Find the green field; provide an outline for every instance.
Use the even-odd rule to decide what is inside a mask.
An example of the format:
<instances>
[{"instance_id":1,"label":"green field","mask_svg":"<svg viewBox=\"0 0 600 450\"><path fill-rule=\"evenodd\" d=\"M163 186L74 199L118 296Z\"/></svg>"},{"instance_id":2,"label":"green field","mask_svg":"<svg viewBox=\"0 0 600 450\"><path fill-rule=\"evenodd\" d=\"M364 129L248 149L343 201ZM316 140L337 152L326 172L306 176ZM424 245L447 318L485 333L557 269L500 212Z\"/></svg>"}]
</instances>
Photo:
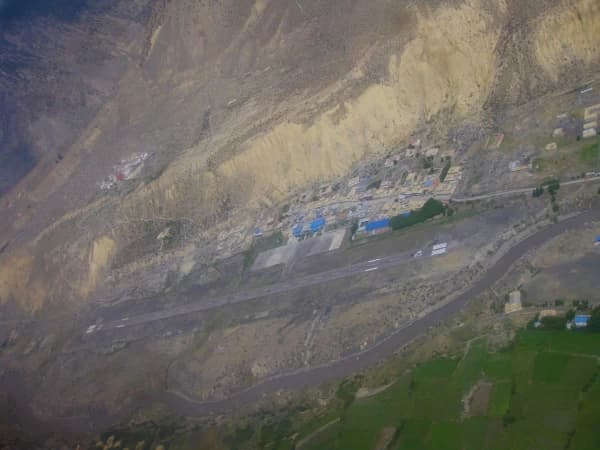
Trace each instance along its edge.
<instances>
[{"instance_id":1,"label":"green field","mask_svg":"<svg viewBox=\"0 0 600 450\"><path fill-rule=\"evenodd\" d=\"M471 340L462 354L454 357L436 357L408 370L401 370L402 376L384 391L367 398L355 399L355 393L361 385L361 376L350 378L334 387L336 393L324 408L318 408L306 397L290 404L263 409L257 415L224 425L198 427L193 433L149 425L138 430L114 433L125 447L133 448L142 440L174 450L216 449L331 450L400 450L451 450L512 449L575 450L600 449L600 433L597 428L600 420L600 333L558 331L522 330L510 346L500 351L490 352L486 338ZM463 402L470 394L472 399L467 412Z\"/></svg>"},{"instance_id":2,"label":"green field","mask_svg":"<svg viewBox=\"0 0 600 450\"><path fill-rule=\"evenodd\" d=\"M334 431L303 446L302 449L376 449L381 443L383 429L395 428L396 432L386 448L391 449L575 449L600 448L600 436L596 425L600 419L600 381L597 358L600 354L600 334L538 331L522 331L510 348L494 353L488 352L486 342L482 340L474 341L463 358L438 358L423 364L406 374L387 390L373 397L352 402L341 414L341 419ZM493 386L485 412L464 417L461 400L474 384L481 380L491 382Z\"/></svg>"}]
</instances>

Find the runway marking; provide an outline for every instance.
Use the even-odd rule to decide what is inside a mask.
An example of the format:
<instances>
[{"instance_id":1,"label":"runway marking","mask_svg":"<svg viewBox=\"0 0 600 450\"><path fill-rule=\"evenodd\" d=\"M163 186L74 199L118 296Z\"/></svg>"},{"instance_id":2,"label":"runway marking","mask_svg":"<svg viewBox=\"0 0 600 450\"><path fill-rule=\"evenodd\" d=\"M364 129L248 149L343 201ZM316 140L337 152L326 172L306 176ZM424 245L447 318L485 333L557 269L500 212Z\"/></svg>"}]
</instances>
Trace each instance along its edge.
<instances>
[{"instance_id":1,"label":"runway marking","mask_svg":"<svg viewBox=\"0 0 600 450\"><path fill-rule=\"evenodd\" d=\"M378 269L378 267L374 267L374 268L365 269L364 272L368 272L373 271Z\"/></svg>"},{"instance_id":2,"label":"runway marking","mask_svg":"<svg viewBox=\"0 0 600 450\"><path fill-rule=\"evenodd\" d=\"M381 260L381 258L376 258L378 259L369 260L368 263L373 263Z\"/></svg>"}]
</instances>

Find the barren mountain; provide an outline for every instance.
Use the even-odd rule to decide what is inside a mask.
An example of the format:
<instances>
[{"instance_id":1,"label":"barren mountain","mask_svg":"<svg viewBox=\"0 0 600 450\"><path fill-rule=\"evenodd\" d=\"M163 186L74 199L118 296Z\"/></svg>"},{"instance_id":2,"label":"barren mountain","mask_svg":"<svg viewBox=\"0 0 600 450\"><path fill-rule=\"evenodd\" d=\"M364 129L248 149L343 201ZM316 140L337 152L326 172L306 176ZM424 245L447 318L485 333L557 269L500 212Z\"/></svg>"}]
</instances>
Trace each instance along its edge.
<instances>
[{"instance_id":1,"label":"barren mountain","mask_svg":"<svg viewBox=\"0 0 600 450\"><path fill-rule=\"evenodd\" d=\"M505 111L548 93L573 88L598 73L600 66L600 3L595 0L438 0L416 1L362 0L113 0L83 2L71 13L12 14L2 21L0 32L0 303L3 313L0 341L12 344L31 331L15 326L16 320L32 320L31 327L47 318L80 317L102 302L145 298L146 303L181 283L190 275L210 278L213 263L248 249L256 219L264 208L281 205L313 184L327 182L348 174L357 162L400 146L425 127L438 137L460 123L488 126ZM66 358L62 342L86 324L71 322L72 328L54 329L56 322L39 325L52 340L27 352L28 338L10 356L10 366L31 373L52 366L44 376L61 378L72 372L77 393L70 392L67 380L57 381L61 388L42 382L30 401L36 416L44 418L92 403L108 410L136 385L159 383L142 370L125 369L100 383L88 373L103 366L100 360L83 368L75 359L56 369L49 361L56 351ZM113 371L128 358L127 349L107 365ZM223 245L221 235L233 232L240 236ZM194 343L181 339L177 344L184 350ZM264 335L262 339L276 341L280 337ZM172 239L158 239L162 232Z\"/></svg>"}]
</instances>

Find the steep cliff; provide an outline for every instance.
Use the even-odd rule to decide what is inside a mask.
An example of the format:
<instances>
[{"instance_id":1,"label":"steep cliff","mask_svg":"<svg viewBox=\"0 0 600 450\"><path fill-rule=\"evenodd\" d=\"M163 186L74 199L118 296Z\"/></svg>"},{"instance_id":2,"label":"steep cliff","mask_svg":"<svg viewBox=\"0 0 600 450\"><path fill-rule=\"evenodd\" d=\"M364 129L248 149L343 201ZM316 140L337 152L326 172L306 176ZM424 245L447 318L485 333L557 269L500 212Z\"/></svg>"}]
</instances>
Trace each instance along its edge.
<instances>
[{"instance_id":1,"label":"steep cliff","mask_svg":"<svg viewBox=\"0 0 600 450\"><path fill-rule=\"evenodd\" d=\"M480 121L503 109L597 73L600 56L596 37L600 15L598 2L583 0L535 2L475 0L424 3L376 1L323 2L315 0L138 1L85 10L67 22L54 18L26 18L39 38L30 42L25 27L13 25L2 33L3 70L3 146L27 162L21 171L32 170L2 198L1 244L8 243L0 257L0 302L11 301L33 311L50 302L78 302L92 294L109 273L113 258L133 242L171 222L184 222L197 242L211 242L216 233L234 225L250 227L252 214L262 205L276 204L309 184L345 174L359 159L395 146L424 124L437 121L448 126L462 120ZM142 178L117 193L104 194L98 186L119 160L143 151L152 155ZM111 243L98 261L95 254L109 239ZM143 272L145 263L157 262L151 258L136 263L136 270Z\"/></svg>"}]
</instances>

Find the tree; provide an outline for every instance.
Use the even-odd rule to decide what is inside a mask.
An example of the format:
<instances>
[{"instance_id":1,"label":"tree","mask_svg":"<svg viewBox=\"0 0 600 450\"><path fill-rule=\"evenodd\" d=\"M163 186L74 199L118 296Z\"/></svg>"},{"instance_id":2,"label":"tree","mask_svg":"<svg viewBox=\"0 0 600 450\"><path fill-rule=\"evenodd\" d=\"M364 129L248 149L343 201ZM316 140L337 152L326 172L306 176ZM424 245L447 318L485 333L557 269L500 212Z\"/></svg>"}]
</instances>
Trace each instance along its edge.
<instances>
[{"instance_id":1,"label":"tree","mask_svg":"<svg viewBox=\"0 0 600 450\"><path fill-rule=\"evenodd\" d=\"M444 182L449 170L451 166L451 159L452 158L448 157L446 164L443 168L440 175L440 181L443 182Z\"/></svg>"},{"instance_id":2,"label":"tree","mask_svg":"<svg viewBox=\"0 0 600 450\"><path fill-rule=\"evenodd\" d=\"M441 214L445 211L445 207L441 201L430 198L423 206L420 210L413 211L407 216L401 215L395 216L390 219L390 227L395 230L405 228L425 221Z\"/></svg>"},{"instance_id":3,"label":"tree","mask_svg":"<svg viewBox=\"0 0 600 450\"><path fill-rule=\"evenodd\" d=\"M542 319L542 325L543 329L550 330L563 330L566 325L566 318L558 316L557 317L547 316Z\"/></svg>"},{"instance_id":4,"label":"tree","mask_svg":"<svg viewBox=\"0 0 600 450\"><path fill-rule=\"evenodd\" d=\"M534 188L532 195L535 198L540 197L544 192L544 188L541 186Z\"/></svg>"},{"instance_id":5,"label":"tree","mask_svg":"<svg viewBox=\"0 0 600 450\"><path fill-rule=\"evenodd\" d=\"M547 184L547 188L549 193L550 193L553 197L556 193L560 188L560 182L557 180L553 180Z\"/></svg>"},{"instance_id":6,"label":"tree","mask_svg":"<svg viewBox=\"0 0 600 450\"><path fill-rule=\"evenodd\" d=\"M590 319L588 323L588 329L592 330L593 331L600 331L600 307L597 307L592 310Z\"/></svg>"}]
</instances>

